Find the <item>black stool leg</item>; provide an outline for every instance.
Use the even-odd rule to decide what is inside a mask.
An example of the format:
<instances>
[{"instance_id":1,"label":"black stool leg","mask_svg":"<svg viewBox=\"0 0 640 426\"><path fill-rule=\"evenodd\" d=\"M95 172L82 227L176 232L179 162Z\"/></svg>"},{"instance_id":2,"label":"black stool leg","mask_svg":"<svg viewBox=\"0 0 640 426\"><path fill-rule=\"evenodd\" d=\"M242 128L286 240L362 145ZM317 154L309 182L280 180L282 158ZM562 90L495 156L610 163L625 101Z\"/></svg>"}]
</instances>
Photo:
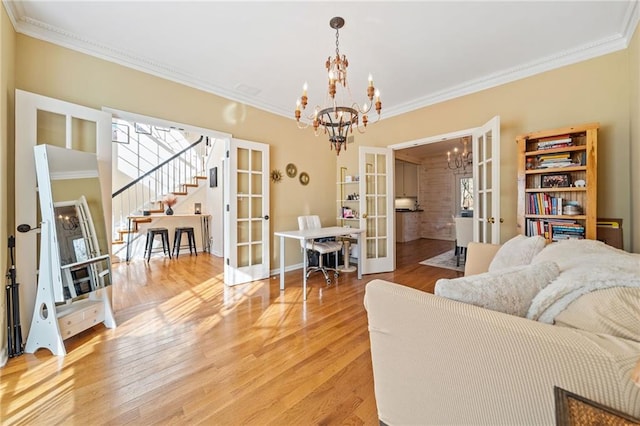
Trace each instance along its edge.
<instances>
[{"instance_id":1,"label":"black stool leg","mask_svg":"<svg viewBox=\"0 0 640 426\"><path fill-rule=\"evenodd\" d=\"M167 245L167 253L170 259L172 258L171 248L170 243L168 231L165 233L165 237Z\"/></svg>"},{"instance_id":2,"label":"black stool leg","mask_svg":"<svg viewBox=\"0 0 640 426\"><path fill-rule=\"evenodd\" d=\"M189 241L190 255L193 247L193 252L197 257L197 251L195 241L195 236L193 231L190 231L189 234Z\"/></svg>"},{"instance_id":3,"label":"black stool leg","mask_svg":"<svg viewBox=\"0 0 640 426\"><path fill-rule=\"evenodd\" d=\"M152 250L153 244L155 238L155 234L153 233L152 232L150 236L148 233L148 240L146 256L147 258L147 263L148 261L149 263Z\"/></svg>"}]
</instances>

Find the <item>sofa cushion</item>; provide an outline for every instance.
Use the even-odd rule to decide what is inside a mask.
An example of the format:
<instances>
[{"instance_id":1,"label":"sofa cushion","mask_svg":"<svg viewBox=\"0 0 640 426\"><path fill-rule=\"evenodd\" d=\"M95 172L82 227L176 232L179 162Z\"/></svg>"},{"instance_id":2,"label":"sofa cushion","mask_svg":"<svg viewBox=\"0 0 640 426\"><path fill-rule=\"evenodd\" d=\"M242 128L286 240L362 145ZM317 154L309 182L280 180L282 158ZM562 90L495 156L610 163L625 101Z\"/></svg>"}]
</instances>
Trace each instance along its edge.
<instances>
[{"instance_id":1,"label":"sofa cushion","mask_svg":"<svg viewBox=\"0 0 640 426\"><path fill-rule=\"evenodd\" d=\"M494 257L489 266L488 271L492 272L511 267L521 265L526 265L530 264L534 256L538 254L545 246L546 242L544 238L540 236L527 237L523 235L518 235L503 244Z\"/></svg>"},{"instance_id":2,"label":"sofa cushion","mask_svg":"<svg viewBox=\"0 0 640 426\"><path fill-rule=\"evenodd\" d=\"M580 329L599 334L606 334L640 342L640 288L620 287L614 287L585 294L569 304L565 309L555 317L555 325Z\"/></svg>"},{"instance_id":3,"label":"sofa cushion","mask_svg":"<svg viewBox=\"0 0 640 426\"><path fill-rule=\"evenodd\" d=\"M435 291L436 295L482 307L488 309L522 317L525 316L532 301L536 294L558 276L559 272L558 266L553 262L545 262L534 265L523 265L507 268L497 271L453 279L440 279L436 282Z\"/></svg>"}]
</instances>

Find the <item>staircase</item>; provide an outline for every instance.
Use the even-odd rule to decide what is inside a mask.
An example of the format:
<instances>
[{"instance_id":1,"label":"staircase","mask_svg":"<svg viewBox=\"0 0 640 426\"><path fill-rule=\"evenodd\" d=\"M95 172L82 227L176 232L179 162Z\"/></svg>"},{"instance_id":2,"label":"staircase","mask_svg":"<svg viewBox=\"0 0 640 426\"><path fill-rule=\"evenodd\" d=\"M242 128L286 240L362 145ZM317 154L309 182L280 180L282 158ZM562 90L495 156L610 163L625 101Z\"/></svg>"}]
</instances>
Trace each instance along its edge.
<instances>
[{"instance_id":1,"label":"staircase","mask_svg":"<svg viewBox=\"0 0 640 426\"><path fill-rule=\"evenodd\" d=\"M151 133L138 133L139 123L131 123L118 119L118 124L126 123L134 133L129 144L119 144L117 156L117 173L114 169L114 180L124 184L112 194L113 233L112 238L114 255L125 249L127 241L134 242L139 236L140 225L148 223L165 212L163 199L169 195L176 196L178 205L190 196L190 190L197 189L202 181L207 179L205 167L212 146L209 137L201 136L195 141L185 132L175 129L158 130L150 125L143 128ZM131 230L129 220L130 216L145 216L131 218Z\"/></svg>"}]
</instances>

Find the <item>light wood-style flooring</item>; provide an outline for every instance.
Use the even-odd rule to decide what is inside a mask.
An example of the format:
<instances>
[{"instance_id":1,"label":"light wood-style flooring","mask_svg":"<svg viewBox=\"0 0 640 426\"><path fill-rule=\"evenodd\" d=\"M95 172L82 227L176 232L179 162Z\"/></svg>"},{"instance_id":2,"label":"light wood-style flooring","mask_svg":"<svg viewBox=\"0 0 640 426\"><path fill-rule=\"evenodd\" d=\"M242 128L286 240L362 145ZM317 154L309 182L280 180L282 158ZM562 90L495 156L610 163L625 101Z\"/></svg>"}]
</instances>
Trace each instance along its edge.
<instances>
[{"instance_id":1,"label":"light wood-style flooring","mask_svg":"<svg viewBox=\"0 0 640 426\"><path fill-rule=\"evenodd\" d=\"M309 281L308 301L302 301L302 270L287 272L284 292L279 292L279 277L231 288L224 285L222 260L207 254L181 255L179 259L152 258L149 264L140 259L114 266L113 300L118 326L112 330L99 325L66 341L67 357L55 357L45 350L12 358L0 372L0 424L50 425L55 424L126 424L289 425L378 424L374 393L366 312L363 305L365 284L375 277L431 292L437 278L461 276L459 272L420 265L420 261L451 249L453 242L424 239L397 245L397 271L367 276L358 281L356 273L342 274L334 285L326 286L320 274L313 274Z\"/></svg>"}]
</instances>

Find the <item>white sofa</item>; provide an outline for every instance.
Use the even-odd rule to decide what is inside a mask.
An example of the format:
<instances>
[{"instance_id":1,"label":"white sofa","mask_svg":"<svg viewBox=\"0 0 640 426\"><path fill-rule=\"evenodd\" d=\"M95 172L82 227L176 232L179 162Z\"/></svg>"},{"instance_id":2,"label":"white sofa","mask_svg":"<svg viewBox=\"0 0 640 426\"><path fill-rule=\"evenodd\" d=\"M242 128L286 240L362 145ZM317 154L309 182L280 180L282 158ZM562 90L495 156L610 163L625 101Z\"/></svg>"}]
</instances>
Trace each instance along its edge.
<instances>
[{"instance_id":1,"label":"white sofa","mask_svg":"<svg viewBox=\"0 0 640 426\"><path fill-rule=\"evenodd\" d=\"M368 316L376 400L380 422L389 425L555 425L554 387L558 387L635 417L640 418L640 389L632 380L632 373L640 357L640 286L640 255L632 255L597 242L585 243L586 253L578 255L574 246L563 256L555 244L549 245L533 256L529 265L520 268L535 268L552 257L559 271L553 283L582 270L596 279L599 274L590 272L597 258L615 265L604 267L612 276L628 278L627 282L615 282L608 288L591 291L577 297L561 313L566 316L564 326L550 324L419 291L402 285L381 280L373 280L366 285L365 304ZM473 244L469 248L466 272L480 272L486 269L499 247ZM502 272L498 270L459 279L478 286L484 286ZM450 280L437 283L436 289L459 284ZM552 288L548 283L535 297ZM586 278L585 286L593 279Z\"/></svg>"}]
</instances>

